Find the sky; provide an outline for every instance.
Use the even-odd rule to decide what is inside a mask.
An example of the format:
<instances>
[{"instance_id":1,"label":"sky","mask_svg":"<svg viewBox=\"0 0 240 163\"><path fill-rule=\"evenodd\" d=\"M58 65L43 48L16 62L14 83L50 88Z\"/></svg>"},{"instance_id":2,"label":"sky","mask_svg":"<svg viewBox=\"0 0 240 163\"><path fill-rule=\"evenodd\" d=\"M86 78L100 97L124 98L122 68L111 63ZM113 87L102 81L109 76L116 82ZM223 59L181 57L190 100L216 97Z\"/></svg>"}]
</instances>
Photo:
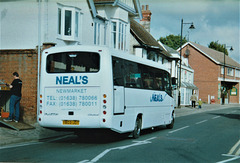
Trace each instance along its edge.
<instances>
[{"instance_id":1,"label":"sky","mask_svg":"<svg viewBox=\"0 0 240 163\"><path fill-rule=\"evenodd\" d=\"M208 47L211 41L217 41L221 44L226 44L228 50L229 56L240 64L240 19L240 0L139 0L141 5L149 5L149 8L152 13L151 22L150 32L157 41L161 37L165 37L171 34L176 35L180 35L181 31L181 20L182 18L184 23L194 23L195 29L191 30L188 29L191 24L183 24L183 37L189 38L189 41L195 42L201 45ZM232 45L234 51L229 51L229 50Z\"/></svg>"}]
</instances>

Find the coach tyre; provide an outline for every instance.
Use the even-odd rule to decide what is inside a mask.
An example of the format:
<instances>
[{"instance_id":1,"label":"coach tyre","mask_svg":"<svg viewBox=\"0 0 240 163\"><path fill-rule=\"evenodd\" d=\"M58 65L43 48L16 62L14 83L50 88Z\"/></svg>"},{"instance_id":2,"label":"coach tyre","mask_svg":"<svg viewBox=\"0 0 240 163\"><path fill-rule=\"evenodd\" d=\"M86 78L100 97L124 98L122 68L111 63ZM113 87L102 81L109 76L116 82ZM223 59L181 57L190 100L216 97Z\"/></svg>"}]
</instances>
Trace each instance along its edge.
<instances>
[{"instance_id":1,"label":"coach tyre","mask_svg":"<svg viewBox=\"0 0 240 163\"><path fill-rule=\"evenodd\" d=\"M165 126L169 129L172 129L174 125L174 113L172 113L172 120L170 124L169 124Z\"/></svg>"},{"instance_id":2,"label":"coach tyre","mask_svg":"<svg viewBox=\"0 0 240 163\"><path fill-rule=\"evenodd\" d=\"M135 126L133 132L133 138L135 139L139 138L141 129L142 120L138 117L137 118L135 124Z\"/></svg>"}]
</instances>

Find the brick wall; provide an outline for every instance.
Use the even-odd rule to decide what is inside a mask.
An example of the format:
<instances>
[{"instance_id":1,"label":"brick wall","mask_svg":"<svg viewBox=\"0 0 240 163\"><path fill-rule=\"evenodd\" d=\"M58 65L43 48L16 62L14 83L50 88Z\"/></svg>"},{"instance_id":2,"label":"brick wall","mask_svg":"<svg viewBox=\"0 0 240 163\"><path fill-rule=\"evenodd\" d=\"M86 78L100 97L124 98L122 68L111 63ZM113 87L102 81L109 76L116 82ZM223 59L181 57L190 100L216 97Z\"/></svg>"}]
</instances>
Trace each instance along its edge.
<instances>
[{"instance_id":1,"label":"brick wall","mask_svg":"<svg viewBox=\"0 0 240 163\"><path fill-rule=\"evenodd\" d=\"M203 102L208 102L208 95L213 96L215 97L216 103L220 103L220 100L218 100L218 75L220 70L219 66L205 56L192 46L188 46L188 48L190 51L189 60L189 64L194 70L194 83L199 89L199 98L201 98ZM185 47L182 52L182 54L185 54L186 47Z\"/></svg>"},{"instance_id":2,"label":"brick wall","mask_svg":"<svg viewBox=\"0 0 240 163\"><path fill-rule=\"evenodd\" d=\"M230 90L228 91L229 97L229 103L239 103L239 90L240 92L239 87L239 83L237 83L237 84L233 86L236 88L237 88L237 96L231 96L230 94ZM239 80L239 79L238 78L238 80Z\"/></svg>"},{"instance_id":3,"label":"brick wall","mask_svg":"<svg viewBox=\"0 0 240 163\"><path fill-rule=\"evenodd\" d=\"M36 122L37 102L37 79L38 65L37 61L38 59L37 50L33 49L24 49L20 50L0 50L0 77L1 81L3 79L7 83L11 83L13 80L12 72L18 72L20 76L20 78L23 82L22 91L22 98L20 104L20 120L25 122L26 123L31 124Z\"/></svg>"},{"instance_id":4,"label":"brick wall","mask_svg":"<svg viewBox=\"0 0 240 163\"><path fill-rule=\"evenodd\" d=\"M203 102L208 102L208 96L214 96L216 102L214 103L221 104L220 97L217 95L221 95L220 94L219 86L221 86L221 81L218 81L218 77L223 77L223 75L221 75L221 66L216 64L216 63L209 58L208 58L199 51L190 45L187 45L189 46L183 48L182 54L185 54L185 50L188 48L190 51L190 55L188 56L189 60L189 64L194 70L194 83L199 89L199 98L201 98ZM235 86L238 90L238 95L236 96L230 96L230 90L228 90L228 92L229 98L228 96L229 103L239 103L239 83L229 82L228 85L230 85ZM235 77L235 76L236 75L232 76L227 75L227 67L225 70L225 78L230 80L233 79L239 80L240 79ZM182 56L186 57L185 55ZM234 72L235 74L235 69Z\"/></svg>"}]
</instances>

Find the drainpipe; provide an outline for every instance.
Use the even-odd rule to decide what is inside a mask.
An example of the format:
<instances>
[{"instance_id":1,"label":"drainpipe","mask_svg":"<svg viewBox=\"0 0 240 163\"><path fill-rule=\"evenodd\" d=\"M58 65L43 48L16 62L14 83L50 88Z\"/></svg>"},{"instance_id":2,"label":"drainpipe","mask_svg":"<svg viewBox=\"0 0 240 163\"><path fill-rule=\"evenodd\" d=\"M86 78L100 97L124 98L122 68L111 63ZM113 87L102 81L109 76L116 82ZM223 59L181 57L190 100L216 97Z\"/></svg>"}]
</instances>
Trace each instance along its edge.
<instances>
[{"instance_id":1,"label":"drainpipe","mask_svg":"<svg viewBox=\"0 0 240 163\"><path fill-rule=\"evenodd\" d=\"M38 113L39 105L40 91L39 93L40 87L40 64L41 48L41 0L38 0L38 70L37 85L37 115Z\"/></svg>"}]
</instances>

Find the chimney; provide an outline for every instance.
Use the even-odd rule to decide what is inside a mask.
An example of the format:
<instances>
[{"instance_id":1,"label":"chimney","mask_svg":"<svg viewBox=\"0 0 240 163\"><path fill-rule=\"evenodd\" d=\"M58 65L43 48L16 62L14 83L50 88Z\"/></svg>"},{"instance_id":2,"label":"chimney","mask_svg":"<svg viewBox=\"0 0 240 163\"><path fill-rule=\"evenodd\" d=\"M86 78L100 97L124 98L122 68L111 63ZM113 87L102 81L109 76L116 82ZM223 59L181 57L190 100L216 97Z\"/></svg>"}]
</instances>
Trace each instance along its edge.
<instances>
[{"instance_id":1,"label":"chimney","mask_svg":"<svg viewBox=\"0 0 240 163\"><path fill-rule=\"evenodd\" d=\"M143 17L141 21L140 19L140 23L150 34L150 28L151 16L152 14L150 10L149 9L149 5L142 5L142 15Z\"/></svg>"}]
</instances>

